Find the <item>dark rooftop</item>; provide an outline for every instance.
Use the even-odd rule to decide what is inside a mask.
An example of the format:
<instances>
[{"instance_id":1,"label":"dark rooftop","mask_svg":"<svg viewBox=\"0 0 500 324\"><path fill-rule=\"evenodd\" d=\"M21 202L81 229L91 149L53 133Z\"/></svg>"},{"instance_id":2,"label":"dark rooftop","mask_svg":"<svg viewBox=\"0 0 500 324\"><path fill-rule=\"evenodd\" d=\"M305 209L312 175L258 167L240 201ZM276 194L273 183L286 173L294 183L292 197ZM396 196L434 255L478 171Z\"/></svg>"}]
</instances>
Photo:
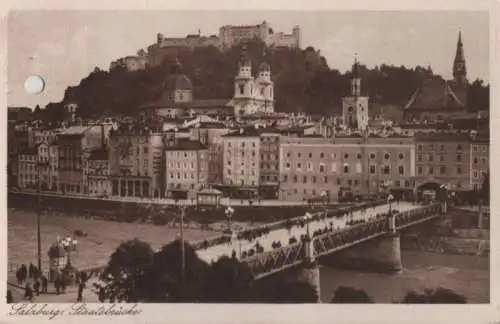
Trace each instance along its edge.
<instances>
[{"instance_id":1,"label":"dark rooftop","mask_svg":"<svg viewBox=\"0 0 500 324\"><path fill-rule=\"evenodd\" d=\"M207 146L203 145L201 142L185 138L177 138L175 144L169 146L165 146L165 150L168 151L193 151L204 150L208 149Z\"/></svg>"}]
</instances>

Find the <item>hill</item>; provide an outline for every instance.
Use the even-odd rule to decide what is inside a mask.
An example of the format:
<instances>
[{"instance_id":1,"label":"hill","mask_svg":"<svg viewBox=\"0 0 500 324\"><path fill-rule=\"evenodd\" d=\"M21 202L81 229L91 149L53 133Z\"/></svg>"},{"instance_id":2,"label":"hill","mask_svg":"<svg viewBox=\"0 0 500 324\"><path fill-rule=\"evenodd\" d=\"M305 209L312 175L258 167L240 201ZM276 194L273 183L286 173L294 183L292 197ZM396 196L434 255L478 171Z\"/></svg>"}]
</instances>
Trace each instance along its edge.
<instances>
[{"instance_id":1,"label":"hill","mask_svg":"<svg viewBox=\"0 0 500 324\"><path fill-rule=\"evenodd\" d=\"M271 64L273 80L275 84L276 111L285 112L302 112L328 115L340 113L341 97L349 92L349 73L342 73L329 67L324 57L313 48L309 47L304 50L284 48L274 49L266 48L262 42L255 40L247 43L247 49L255 72L263 59L265 50L265 59ZM116 68L108 72L97 68L74 87L68 87L61 102L48 104L44 112L47 117L56 119L60 116L63 103L74 100L79 106L79 115L84 118L101 116L105 114L136 115L140 105L157 99L161 93L163 81L170 72L175 57L167 57L159 67L149 67L144 71L128 72L120 68ZM196 48L192 50L179 48L176 55L183 66L183 71L193 82L194 98L231 98L233 93L233 83L242 46L236 46L225 53L214 47ZM402 66L398 67L384 64L369 70L361 64L360 69L363 91L371 97L371 102L380 105L389 105L401 108L409 99L423 78L433 75L432 69L423 67L409 68ZM489 109L489 87L484 85L482 81L477 80L470 85L469 105L473 111Z\"/></svg>"}]
</instances>

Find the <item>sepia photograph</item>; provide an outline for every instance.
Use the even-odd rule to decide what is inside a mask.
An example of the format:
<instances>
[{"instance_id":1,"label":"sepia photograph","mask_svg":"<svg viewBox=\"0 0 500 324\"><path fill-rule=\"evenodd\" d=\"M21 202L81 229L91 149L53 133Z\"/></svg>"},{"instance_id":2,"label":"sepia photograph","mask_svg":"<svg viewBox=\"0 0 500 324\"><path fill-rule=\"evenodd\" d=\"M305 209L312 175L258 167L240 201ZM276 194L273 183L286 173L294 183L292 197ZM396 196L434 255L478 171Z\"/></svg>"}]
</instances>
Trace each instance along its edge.
<instances>
[{"instance_id":1,"label":"sepia photograph","mask_svg":"<svg viewBox=\"0 0 500 324\"><path fill-rule=\"evenodd\" d=\"M6 300L15 316L39 304L68 303L81 315L102 315L91 303L118 305L114 309L145 303L322 304L490 304L490 15L488 11L307 11L186 11L72 11L12 10L7 17L7 221Z\"/></svg>"}]
</instances>

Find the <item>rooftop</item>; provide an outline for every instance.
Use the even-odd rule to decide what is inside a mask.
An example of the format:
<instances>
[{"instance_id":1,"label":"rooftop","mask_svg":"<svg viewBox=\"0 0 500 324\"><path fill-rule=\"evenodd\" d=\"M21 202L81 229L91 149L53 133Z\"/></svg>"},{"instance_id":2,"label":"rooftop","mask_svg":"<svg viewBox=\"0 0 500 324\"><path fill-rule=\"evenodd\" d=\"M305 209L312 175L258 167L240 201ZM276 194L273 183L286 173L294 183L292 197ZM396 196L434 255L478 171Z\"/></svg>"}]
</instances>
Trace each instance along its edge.
<instances>
[{"instance_id":1,"label":"rooftop","mask_svg":"<svg viewBox=\"0 0 500 324\"><path fill-rule=\"evenodd\" d=\"M164 147L166 151L192 151L205 150L209 148L201 143L201 142L193 140L186 138L177 138L175 142L175 144Z\"/></svg>"}]
</instances>

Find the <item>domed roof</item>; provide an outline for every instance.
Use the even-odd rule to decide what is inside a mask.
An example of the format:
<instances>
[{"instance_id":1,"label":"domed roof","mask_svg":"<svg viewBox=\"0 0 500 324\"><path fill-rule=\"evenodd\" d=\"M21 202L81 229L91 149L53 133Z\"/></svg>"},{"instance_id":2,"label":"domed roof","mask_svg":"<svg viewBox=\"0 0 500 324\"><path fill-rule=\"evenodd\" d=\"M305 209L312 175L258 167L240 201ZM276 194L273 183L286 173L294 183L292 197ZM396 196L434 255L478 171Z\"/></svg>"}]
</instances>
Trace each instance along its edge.
<instances>
[{"instance_id":1,"label":"domed roof","mask_svg":"<svg viewBox=\"0 0 500 324\"><path fill-rule=\"evenodd\" d=\"M259 71L270 71L270 64L267 62L265 61L261 63L259 67Z\"/></svg>"},{"instance_id":2,"label":"domed roof","mask_svg":"<svg viewBox=\"0 0 500 324\"><path fill-rule=\"evenodd\" d=\"M192 90L193 86L191 81L186 75L182 73L182 67L179 61L177 59L172 68L171 73L167 77L165 81L164 87L166 91L183 90Z\"/></svg>"},{"instance_id":3,"label":"domed roof","mask_svg":"<svg viewBox=\"0 0 500 324\"><path fill-rule=\"evenodd\" d=\"M191 80L184 74L178 74L176 75L170 75L166 78L165 85L165 89L170 91L179 90L192 90L193 86Z\"/></svg>"}]
</instances>

